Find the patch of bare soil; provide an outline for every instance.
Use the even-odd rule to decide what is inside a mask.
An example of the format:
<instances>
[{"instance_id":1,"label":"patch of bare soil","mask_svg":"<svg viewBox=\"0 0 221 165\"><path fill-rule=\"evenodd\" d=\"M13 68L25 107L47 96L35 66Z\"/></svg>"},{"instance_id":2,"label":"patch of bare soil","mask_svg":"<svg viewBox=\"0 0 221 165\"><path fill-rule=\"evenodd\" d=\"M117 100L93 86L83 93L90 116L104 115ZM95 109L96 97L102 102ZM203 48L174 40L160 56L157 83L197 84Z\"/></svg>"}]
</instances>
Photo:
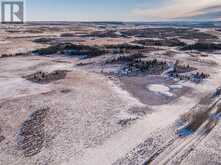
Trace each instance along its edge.
<instances>
[{"instance_id":1,"label":"patch of bare soil","mask_svg":"<svg viewBox=\"0 0 221 165\"><path fill-rule=\"evenodd\" d=\"M40 71L30 75L22 77L28 80L36 83L45 84L55 81L60 80L65 78L68 71L64 70L57 70L50 73L47 73Z\"/></svg>"},{"instance_id":2,"label":"patch of bare soil","mask_svg":"<svg viewBox=\"0 0 221 165\"><path fill-rule=\"evenodd\" d=\"M35 155L39 153L43 147L44 142L45 140L45 136L44 125L45 119L49 110L49 108L45 108L36 111L23 123L20 129L20 131L17 137L17 144L19 149L22 150L23 153L25 157L30 157Z\"/></svg>"}]
</instances>

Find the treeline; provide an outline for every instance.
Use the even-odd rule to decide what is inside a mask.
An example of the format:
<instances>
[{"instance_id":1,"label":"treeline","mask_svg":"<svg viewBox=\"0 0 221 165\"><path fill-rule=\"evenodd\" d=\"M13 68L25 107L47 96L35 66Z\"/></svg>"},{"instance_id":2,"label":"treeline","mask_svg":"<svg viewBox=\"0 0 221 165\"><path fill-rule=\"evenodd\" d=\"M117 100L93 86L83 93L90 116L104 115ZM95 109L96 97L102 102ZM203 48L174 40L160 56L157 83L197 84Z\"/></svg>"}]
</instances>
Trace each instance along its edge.
<instances>
[{"instance_id":1,"label":"treeline","mask_svg":"<svg viewBox=\"0 0 221 165\"><path fill-rule=\"evenodd\" d=\"M175 47L186 46L186 45L183 41L182 43L179 39L173 38L175 39L162 39L156 40L148 39L135 41L135 43L141 44L147 46L160 46Z\"/></svg>"},{"instance_id":2,"label":"treeline","mask_svg":"<svg viewBox=\"0 0 221 165\"><path fill-rule=\"evenodd\" d=\"M206 51L212 51L221 50L221 44L215 43L204 43L198 42L198 43L190 45L188 45L180 49L185 51L187 50L191 50Z\"/></svg>"},{"instance_id":3,"label":"treeline","mask_svg":"<svg viewBox=\"0 0 221 165\"><path fill-rule=\"evenodd\" d=\"M49 47L40 49L33 51L33 53L40 55L47 55L58 54L74 55L72 56L79 55L84 55L88 57L86 58L89 58L102 55L106 53L105 49L102 48L97 46L91 46L81 45L77 45L70 43L61 43L63 44L58 44L50 46Z\"/></svg>"}]
</instances>

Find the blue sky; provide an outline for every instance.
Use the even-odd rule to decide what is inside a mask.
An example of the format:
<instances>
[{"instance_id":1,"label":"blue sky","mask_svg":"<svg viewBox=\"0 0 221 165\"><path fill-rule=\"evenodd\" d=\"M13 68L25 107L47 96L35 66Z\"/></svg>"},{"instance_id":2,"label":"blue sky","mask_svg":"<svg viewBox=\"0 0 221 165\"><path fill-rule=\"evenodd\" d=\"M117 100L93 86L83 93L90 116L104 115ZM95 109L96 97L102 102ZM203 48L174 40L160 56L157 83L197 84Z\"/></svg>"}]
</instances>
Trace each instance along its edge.
<instances>
[{"instance_id":1,"label":"blue sky","mask_svg":"<svg viewBox=\"0 0 221 165\"><path fill-rule=\"evenodd\" d=\"M160 5L164 1L160 0L41 0L43 1L37 0L26 0L26 9L27 19L30 20L34 19L35 20L45 20L43 19L52 20L72 20L79 21L83 20L87 21L94 20L98 20L102 21L107 20L123 20L138 19L133 16L132 12L135 8L139 8L143 6L150 6L148 7Z\"/></svg>"},{"instance_id":2,"label":"blue sky","mask_svg":"<svg viewBox=\"0 0 221 165\"><path fill-rule=\"evenodd\" d=\"M26 12L26 20L29 21L143 21L184 19L193 19L195 20L202 19L221 20L221 0L25 0Z\"/></svg>"}]
</instances>

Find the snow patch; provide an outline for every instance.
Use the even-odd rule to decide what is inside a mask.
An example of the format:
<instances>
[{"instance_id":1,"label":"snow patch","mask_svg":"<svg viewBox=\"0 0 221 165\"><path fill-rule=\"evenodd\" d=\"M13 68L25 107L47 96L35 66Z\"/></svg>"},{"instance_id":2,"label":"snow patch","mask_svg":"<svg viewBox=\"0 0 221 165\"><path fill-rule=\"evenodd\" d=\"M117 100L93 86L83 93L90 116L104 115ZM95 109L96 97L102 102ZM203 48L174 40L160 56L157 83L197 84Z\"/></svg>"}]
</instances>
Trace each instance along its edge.
<instances>
[{"instance_id":1,"label":"snow patch","mask_svg":"<svg viewBox=\"0 0 221 165\"><path fill-rule=\"evenodd\" d=\"M10 44L12 42L8 41L4 41L0 40L0 44Z\"/></svg>"},{"instance_id":2,"label":"snow patch","mask_svg":"<svg viewBox=\"0 0 221 165\"><path fill-rule=\"evenodd\" d=\"M152 84L150 85L146 88L149 88L147 89L153 92L165 95L172 97L174 95L170 92L170 88L164 85L158 84Z\"/></svg>"},{"instance_id":3,"label":"snow patch","mask_svg":"<svg viewBox=\"0 0 221 165\"><path fill-rule=\"evenodd\" d=\"M24 97L24 96L38 94L44 92L48 92L52 90L46 85L40 85L32 83L21 78L16 78L6 79L2 78L0 84L1 91L0 94L0 99L7 99L11 98Z\"/></svg>"},{"instance_id":4,"label":"snow patch","mask_svg":"<svg viewBox=\"0 0 221 165\"><path fill-rule=\"evenodd\" d=\"M170 88L175 89L182 89L184 87L182 85L178 84L174 85L171 85Z\"/></svg>"},{"instance_id":5,"label":"snow patch","mask_svg":"<svg viewBox=\"0 0 221 165\"><path fill-rule=\"evenodd\" d=\"M116 115L117 118L121 120L126 120L131 119L129 120L134 120L138 119L138 116L133 114L129 114L129 113L125 111L121 111L120 113Z\"/></svg>"}]
</instances>

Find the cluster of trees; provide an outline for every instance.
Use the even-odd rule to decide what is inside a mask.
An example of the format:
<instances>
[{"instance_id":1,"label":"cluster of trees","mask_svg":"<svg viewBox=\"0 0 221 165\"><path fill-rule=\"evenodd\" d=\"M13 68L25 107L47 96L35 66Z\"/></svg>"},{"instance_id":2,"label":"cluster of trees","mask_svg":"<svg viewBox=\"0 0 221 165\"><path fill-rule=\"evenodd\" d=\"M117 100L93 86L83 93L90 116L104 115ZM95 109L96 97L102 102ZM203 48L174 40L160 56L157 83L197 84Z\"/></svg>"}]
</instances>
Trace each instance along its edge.
<instances>
[{"instance_id":1,"label":"cluster of trees","mask_svg":"<svg viewBox=\"0 0 221 165\"><path fill-rule=\"evenodd\" d=\"M200 39L198 40L205 39L217 39L217 37L213 35L198 31L199 30L194 30L190 28L145 28L143 29L131 29L122 31L121 33L128 36L133 36L145 38L160 38L173 37L177 37L187 39Z\"/></svg>"},{"instance_id":2,"label":"cluster of trees","mask_svg":"<svg viewBox=\"0 0 221 165\"><path fill-rule=\"evenodd\" d=\"M197 73L192 75L194 79L195 78L200 79L205 79L209 77L209 75L202 72L201 73L197 72Z\"/></svg>"},{"instance_id":3,"label":"cluster of trees","mask_svg":"<svg viewBox=\"0 0 221 165\"><path fill-rule=\"evenodd\" d=\"M33 40L33 42L40 43L49 43L53 41L53 38L47 38L41 37L43 38L38 38Z\"/></svg>"},{"instance_id":4,"label":"cluster of trees","mask_svg":"<svg viewBox=\"0 0 221 165\"><path fill-rule=\"evenodd\" d=\"M179 79L180 80L184 80L191 81L197 83L199 83L203 80L209 77L209 75L202 72L203 73L196 72L198 73L194 73L190 75L183 75L173 72L175 73L170 73L170 75L168 76Z\"/></svg>"},{"instance_id":5,"label":"cluster of trees","mask_svg":"<svg viewBox=\"0 0 221 165\"><path fill-rule=\"evenodd\" d=\"M210 51L221 50L221 44L212 43L208 43L204 42L203 43L199 42L198 43L191 45L184 46L184 47L180 49L182 50L191 50L206 51Z\"/></svg>"},{"instance_id":6,"label":"cluster of trees","mask_svg":"<svg viewBox=\"0 0 221 165\"><path fill-rule=\"evenodd\" d=\"M70 43L63 43L61 44L53 45L46 48L40 49L39 49L32 52L41 55L50 55L58 53L64 54L68 53L68 55L87 55L88 59L89 58L105 54L106 53L105 49L102 48L97 46L94 46L78 45Z\"/></svg>"},{"instance_id":7,"label":"cluster of trees","mask_svg":"<svg viewBox=\"0 0 221 165\"><path fill-rule=\"evenodd\" d=\"M50 46L46 48L42 48L37 50L34 50L32 53L40 55L49 55L58 53L60 49L59 45L53 45L55 46Z\"/></svg>"},{"instance_id":8,"label":"cluster of trees","mask_svg":"<svg viewBox=\"0 0 221 165\"><path fill-rule=\"evenodd\" d=\"M62 37L74 37L76 35L73 33L63 33L59 36Z\"/></svg>"},{"instance_id":9,"label":"cluster of trees","mask_svg":"<svg viewBox=\"0 0 221 165\"><path fill-rule=\"evenodd\" d=\"M167 63L162 61L157 61L159 60L155 59L148 61L143 61L140 59L138 59L133 62L129 63L127 67L128 71L134 72L133 71L145 72L149 72L150 74L153 73L159 73L159 74L161 73L168 68L168 67Z\"/></svg>"},{"instance_id":10,"label":"cluster of trees","mask_svg":"<svg viewBox=\"0 0 221 165\"><path fill-rule=\"evenodd\" d=\"M23 77L26 79L33 82L40 83L49 83L49 82L58 80L63 79L66 77L67 71L63 70L57 70L50 73L47 73L40 71L30 75Z\"/></svg>"}]
</instances>

